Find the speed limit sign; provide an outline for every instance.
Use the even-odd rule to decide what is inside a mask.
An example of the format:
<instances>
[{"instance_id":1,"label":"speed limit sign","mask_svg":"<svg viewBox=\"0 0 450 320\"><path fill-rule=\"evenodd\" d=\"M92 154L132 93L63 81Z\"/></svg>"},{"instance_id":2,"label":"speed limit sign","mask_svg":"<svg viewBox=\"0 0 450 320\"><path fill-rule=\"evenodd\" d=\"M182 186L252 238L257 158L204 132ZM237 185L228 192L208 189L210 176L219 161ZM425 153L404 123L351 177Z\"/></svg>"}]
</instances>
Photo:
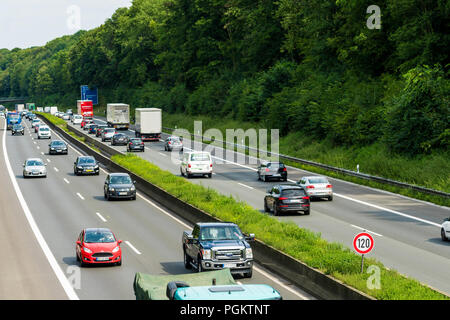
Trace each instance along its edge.
<instances>
[{"instance_id":1,"label":"speed limit sign","mask_svg":"<svg viewBox=\"0 0 450 320\"><path fill-rule=\"evenodd\" d=\"M361 254L366 254L370 252L373 248L374 244L374 240L372 236L368 233L358 233L360 234L356 235L353 241L353 246L356 252L357 252Z\"/></svg>"},{"instance_id":2,"label":"speed limit sign","mask_svg":"<svg viewBox=\"0 0 450 320\"><path fill-rule=\"evenodd\" d=\"M364 259L364 255L370 252L373 248L374 244L374 240L372 236L368 233L365 232L357 234L354 238L353 243L354 250L362 255L361 264L361 273L363 273Z\"/></svg>"}]
</instances>

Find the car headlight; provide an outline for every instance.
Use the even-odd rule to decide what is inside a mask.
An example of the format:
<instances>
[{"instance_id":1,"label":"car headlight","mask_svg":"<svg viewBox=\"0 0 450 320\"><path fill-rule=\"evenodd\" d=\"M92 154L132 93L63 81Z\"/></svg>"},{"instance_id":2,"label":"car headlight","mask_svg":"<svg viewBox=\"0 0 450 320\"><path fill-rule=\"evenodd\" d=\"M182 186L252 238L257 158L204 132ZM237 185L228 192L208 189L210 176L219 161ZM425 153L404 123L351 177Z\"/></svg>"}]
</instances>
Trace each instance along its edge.
<instances>
[{"instance_id":1,"label":"car headlight","mask_svg":"<svg viewBox=\"0 0 450 320\"><path fill-rule=\"evenodd\" d=\"M246 258L248 259L252 259L253 257L252 249L250 248L246 248Z\"/></svg>"},{"instance_id":2,"label":"car headlight","mask_svg":"<svg viewBox=\"0 0 450 320\"><path fill-rule=\"evenodd\" d=\"M136 191L135 186L133 186L129 189L132 191L135 191L135 189Z\"/></svg>"},{"instance_id":3,"label":"car headlight","mask_svg":"<svg viewBox=\"0 0 450 320\"><path fill-rule=\"evenodd\" d=\"M119 246L115 247L112 251L112 253L115 253L119 251L120 247Z\"/></svg>"},{"instance_id":4,"label":"car headlight","mask_svg":"<svg viewBox=\"0 0 450 320\"><path fill-rule=\"evenodd\" d=\"M77 166L77 169L83 169L83 167L79 166Z\"/></svg>"},{"instance_id":5,"label":"car headlight","mask_svg":"<svg viewBox=\"0 0 450 320\"><path fill-rule=\"evenodd\" d=\"M211 250L209 249L203 249L201 250L203 258L203 259L210 260L211 258Z\"/></svg>"},{"instance_id":6,"label":"car headlight","mask_svg":"<svg viewBox=\"0 0 450 320\"><path fill-rule=\"evenodd\" d=\"M115 189L111 187L108 189L111 191L115 191Z\"/></svg>"},{"instance_id":7,"label":"car headlight","mask_svg":"<svg viewBox=\"0 0 450 320\"><path fill-rule=\"evenodd\" d=\"M51 148L49 149L54 151L55 149L56 148Z\"/></svg>"},{"instance_id":8,"label":"car headlight","mask_svg":"<svg viewBox=\"0 0 450 320\"><path fill-rule=\"evenodd\" d=\"M87 253L91 253L93 252L89 249L85 247L83 247L83 250Z\"/></svg>"}]
</instances>

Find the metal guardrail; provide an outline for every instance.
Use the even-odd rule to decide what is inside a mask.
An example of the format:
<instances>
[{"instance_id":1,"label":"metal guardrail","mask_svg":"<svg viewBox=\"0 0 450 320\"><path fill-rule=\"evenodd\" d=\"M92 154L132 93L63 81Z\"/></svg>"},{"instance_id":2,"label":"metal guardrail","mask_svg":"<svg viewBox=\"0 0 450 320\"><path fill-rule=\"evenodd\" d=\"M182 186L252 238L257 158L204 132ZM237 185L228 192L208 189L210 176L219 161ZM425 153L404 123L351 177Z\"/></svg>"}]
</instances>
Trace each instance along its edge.
<instances>
[{"instance_id":1,"label":"metal guardrail","mask_svg":"<svg viewBox=\"0 0 450 320\"><path fill-rule=\"evenodd\" d=\"M252 148L248 146L213 139L213 140L206 138L206 141L216 142L237 148L245 149L247 151L253 151L258 153L261 151L269 155L273 154L277 156L281 159L288 160L293 162L312 166L342 174L356 177L371 181L382 183L413 190L432 195L440 196L446 198L450 198L450 193L448 193L441 191L401 182L394 180L353 171L319 163L286 155L277 153L272 153L265 150L261 150L257 148ZM191 134L191 138L201 139L201 141L205 140L205 137L194 134ZM174 128L163 127L163 129L173 132Z\"/></svg>"}]
</instances>

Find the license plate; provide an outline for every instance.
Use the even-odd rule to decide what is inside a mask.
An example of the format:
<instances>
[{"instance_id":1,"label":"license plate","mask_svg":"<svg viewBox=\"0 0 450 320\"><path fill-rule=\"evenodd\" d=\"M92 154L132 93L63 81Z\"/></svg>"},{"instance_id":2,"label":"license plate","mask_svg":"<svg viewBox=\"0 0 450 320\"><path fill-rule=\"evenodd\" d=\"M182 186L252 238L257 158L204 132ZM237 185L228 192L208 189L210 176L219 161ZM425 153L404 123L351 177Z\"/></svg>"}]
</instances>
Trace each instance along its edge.
<instances>
[{"instance_id":1,"label":"license plate","mask_svg":"<svg viewBox=\"0 0 450 320\"><path fill-rule=\"evenodd\" d=\"M119 195L127 195L127 192L119 192Z\"/></svg>"},{"instance_id":2,"label":"license plate","mask_svg":"<svg viewBox=\"0 0 450 320\"><path fill-rule=\"evenodd\" d=\"M57 150L57 152L62 152L62 150Z\"/></svg>"},{"instance_id":3,"label":"license plate","mask_svg":"<svg viewBox=\"0 0 450 320\"><path fill-rule=\"evenodd\" d=\"M98 261L108 261L109 259L109 257L99 257L95 259Z\"/></svg>"},{"instance_id":4,"label":"license plate","mask_svg":"<svg viewBox=\"0 0 450 320\"><path fill-rule=\"evenodd\" d=\"M231 263L225 263L227 264L223 264L223 268L231 268L235 267L235 264Z\"/></svg>"},{"instance_id":5,"label":"license plate","mask_svg":"<svg viewBox=\"0 0 450 320\"><path fill-rule=\"evenodd\" d=\"M93 170L86 170L86 172L93 172Z\"/></svg>"},{"instance_id":6,"label":"license plate","mask_svg":"<svg viewBox=\"0 0 450 320\"><path fill-rule=\"evenodd\" d=\"M290 203L301 203L301 201L296 199L292 200L290 200Z\"/></svg>"}]
</instances>

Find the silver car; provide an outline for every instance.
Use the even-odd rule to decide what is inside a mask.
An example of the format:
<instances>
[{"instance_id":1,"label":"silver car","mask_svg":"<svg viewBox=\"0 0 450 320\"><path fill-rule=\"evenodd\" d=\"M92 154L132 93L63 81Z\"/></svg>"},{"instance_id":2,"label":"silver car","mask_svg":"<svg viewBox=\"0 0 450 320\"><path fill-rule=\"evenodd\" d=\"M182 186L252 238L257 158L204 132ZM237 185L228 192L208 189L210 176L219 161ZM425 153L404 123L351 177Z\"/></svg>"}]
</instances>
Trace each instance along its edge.
<instances>
[{"instance_id":1,"label":"silver car","mask_svg":"<svg viewBox=\"0 0 450 320\"><path fill-rule=\"evenodd\" d=\"M113 136L116 134L116 130L113 128L105 128L102 133L101 138L102 142L109 140L111 141Z\"/></svg>"},{"instance_id":2,"label":"silver car","mask_svg":"<svg viewBox=\"0 0 450 320\"><path fill-rule=\"evenodd\" d=\"M46 165L41 158L29 158L24 162L23 167L23 176L24 178L31 177L47 177L47 172Z\"/></svg>"},{"instance_id":3,"label":"silver car","mask_svg":"<svg viewBox=\"0 0 450 320\"><path fill-rule=\"evenodd\" d=\"M171 151L175 149L178 150L183 151L183 144L180 138L175 136L170 136L165 140L164 145L165 151Z\"/></svg>"},{"instance_id":4,"label":"silver car","mask_svg":"<svg viewBox=\"0 0 450 320\"><path fill-rule=\"evenodd\" d=\"M301 186L305 189L307 193L310 198L326 198L330 201L334 200L333 199L333 188L331 184L326 177L322 176L306 176L308 177L303 177L296 183Z\"/></svg>"}]
</instances>

